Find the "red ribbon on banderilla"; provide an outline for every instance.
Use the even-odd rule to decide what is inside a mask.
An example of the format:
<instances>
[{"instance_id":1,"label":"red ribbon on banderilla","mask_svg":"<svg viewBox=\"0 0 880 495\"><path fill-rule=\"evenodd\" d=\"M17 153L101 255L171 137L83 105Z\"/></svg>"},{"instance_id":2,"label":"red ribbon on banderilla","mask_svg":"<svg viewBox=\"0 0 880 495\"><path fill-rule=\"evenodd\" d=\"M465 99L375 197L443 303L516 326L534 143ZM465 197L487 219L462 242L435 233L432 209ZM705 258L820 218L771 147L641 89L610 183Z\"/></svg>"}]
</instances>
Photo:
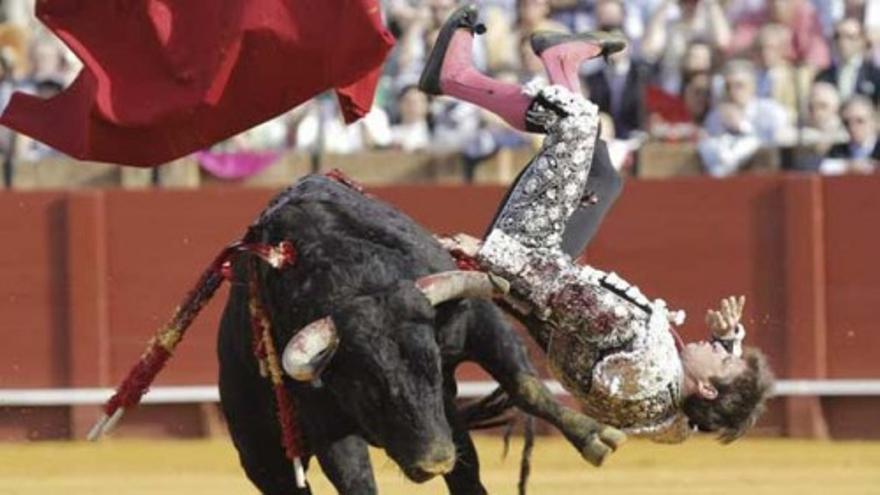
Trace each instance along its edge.
<instances>
[{"instance_id":1,"label":"red ribbon on banderilla","mask_svg":"<svg viewBox=\"0 0 880 495\"><path fill-rule=\"evenodd\" d=\"M195 286L185 297L168 322L157 331L139 360L131 369L114 394L103 407L104 413L88 434L88 440L96 440L113 429L126 411L136 406L169 359L192 323L222 284L232 276L232 261L241 254L251 254L278 270L294 264L296 253L292 244L288 240L275 245L246 241L253 236L251 230L243 239L228 246L221 251L202 274ZM298 486L305 487L305 480L301 460L303 449L292 400L283 385L283 377L276 350L271 337L270 321L259 298L255 264L251 264L250 276L250 307L254 338L254 353L273 388L279 421L282 427L282 442L285 452L292 462Z\"/></svg>"}]
</instances>

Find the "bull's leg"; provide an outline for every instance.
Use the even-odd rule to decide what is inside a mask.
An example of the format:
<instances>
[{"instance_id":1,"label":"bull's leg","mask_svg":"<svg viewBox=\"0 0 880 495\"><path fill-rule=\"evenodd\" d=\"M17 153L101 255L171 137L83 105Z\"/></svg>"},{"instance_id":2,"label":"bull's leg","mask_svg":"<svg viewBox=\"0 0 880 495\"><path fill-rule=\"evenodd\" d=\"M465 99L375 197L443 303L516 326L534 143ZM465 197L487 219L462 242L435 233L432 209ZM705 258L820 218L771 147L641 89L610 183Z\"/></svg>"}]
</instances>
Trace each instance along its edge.
<instances>
[{"instance_id":1,"label":"bull's leg","mask_svg":"<svg viewBox=\"0 0 880 495\"><path fill-rule=\"evenodd\" d=\"M474 309L472 322L469 328L466 347L470 357L494 377L515 402L516 406L527 413L545 420L555 426L575 447L586 460L597 466L625 440L625 435L617 429L604 425L585 415L561 405L543 383L528 360L524 346L495 306L485 301L470 301Z\"/></svg>"},{"instance_id":2,"label":"bull's leg","mask_svg":"<svg viewBox=\"0 0 880 495\"><path fill-rule=\"evenodd\" d=\"M249 320L243 295L235 286L221 324L218 345L218 355L220 363L220 374L219 381L222 406L231 436L239 455L241 464L249 478L264 495L307 495L311 493L309 489L297 489L293 469L282 448L280 426L275 416L274 398L268 381L260 375L251 351Z\"/></svg>"},{"instance_id":3,"label":"bull's leg","mask_svg":"<svg viewBox=\"0 0 880 495\"><path fill-rule=\"evenodd\" d=\"M484 495L488 493L480 481L479 472L479 462L478 455L466 425L461 420L458 414L455 399L457 393L454 375L454 369L449 369L444 375L444 387L446 416L452 430L453 440L456 447L456 463L452 471L444 476L450 495Z\"/></svg>"},{"instance_id":4,"label":"bull's leg","mask_svg":"<svg viewBox=\"0 0 880 495\"><path fill-rule=\"evenodd\" d=\"M223 409L232 439L238 452L241 464L249 478L264 495L307 495L312 492L308 489L297 489L292 465L282 449L280 425L274 416L275 406L269 385L259 376L248 376L240 370L229 370L221 362L220 386Z\"/></svg>"},{"instance_id":5,"label":"bull's leg","mask_svg":"<svg viewBox=\"0 0 880 495\"><path fill-rule=\"evenodd\" d=\"M315 453L325 474L337 490L340 495L359 494L369 495L378 493L368 453L367 443L360 437L355 435L349 435L327 445L318 448Z\"/></svg>"}]
</instances>

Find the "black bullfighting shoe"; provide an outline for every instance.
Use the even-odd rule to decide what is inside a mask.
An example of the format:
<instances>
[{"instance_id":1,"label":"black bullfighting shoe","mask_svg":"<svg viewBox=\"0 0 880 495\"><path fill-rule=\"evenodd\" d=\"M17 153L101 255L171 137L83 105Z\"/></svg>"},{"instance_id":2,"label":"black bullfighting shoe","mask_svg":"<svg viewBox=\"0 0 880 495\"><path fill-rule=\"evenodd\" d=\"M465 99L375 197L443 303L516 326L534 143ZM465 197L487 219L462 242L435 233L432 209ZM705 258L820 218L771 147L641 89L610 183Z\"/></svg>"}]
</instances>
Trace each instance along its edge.
<instances>
[{"instance_id":1,"label":"black bullfighting shoe","mask_svg":"<svg viewBox=\"0 0 880 495\"><path fill-rule=\"evenodd\" d=\"M455 33L460 29L466 30L472 35L485 33L485 26L477 22L478 12L476 5L470 4L458 8L449 16L441 28L424 68L419 81L418 88L429 95L442 95L441 80L443 76L444 63L449 58L470 58L470 53L464 54L453 53L447 58L447 51Z\"/></svg>"},{"instance_id":2,"label":"black bullfighting shoe","mask_svg":"<svg viewBox=\"0 0 880 495\"><path fill-rule=\"evenodd\" d=\"M537 31L530 35L530 42L533 52L540 57L549 49L563 44L575 43L572 47L585 44L592 45L591 53L584 58L592 58L600 55L604 57L623 50L627 45L625 37L620 34L602 31L585 32L573 34L563 33L552 31Z\"/></svg>"}]
</instances>

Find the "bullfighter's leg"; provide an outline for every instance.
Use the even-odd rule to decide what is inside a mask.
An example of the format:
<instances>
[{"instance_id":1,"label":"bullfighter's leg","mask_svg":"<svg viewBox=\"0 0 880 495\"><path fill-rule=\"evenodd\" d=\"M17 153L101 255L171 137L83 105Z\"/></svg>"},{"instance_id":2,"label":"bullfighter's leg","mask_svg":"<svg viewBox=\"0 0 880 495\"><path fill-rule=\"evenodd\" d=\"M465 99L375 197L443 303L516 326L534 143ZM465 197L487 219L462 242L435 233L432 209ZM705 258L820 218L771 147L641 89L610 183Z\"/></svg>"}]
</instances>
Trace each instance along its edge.
<instances>
[{"instance_id":1,"label":"bullfighter's leg","mask_svg":"<svg viewBox=\"0 0 880 495\"><path fill-rule=\"evenodd\" d=\"M512 329L504 321L498 309L491 303L484 301L470 301L474 308L474 320L469 328L466 346L469 356L493 376L512 399L517 407L527 413L548 421L560 431L587 461L597 466L624 441L625 435L616 429L602 424L583 414L561 405L543 383L528 360L524 346Z\"/></svg>"},{"instance_id":2,"label":"bullfighter's leg","mask_svg":"<svg viewBox=\"0 0 880 495\"><path fill-rule=\"evenodd\" d=\"M255 360L250 352L250 321L243 304L228 304L220 328L218 346L220 369L219 384L222 406L231 436L246 474L262 493L268 495L307 495L311 494L310 488L297 489L291 462L286 456L281 445L280 425L275 417L275 406L273 393L267 380L260 375ZM230 301L245 295L235 293L245 289L234 285Z\"/></svg>"},{"instance_id":3,"label":"bullfighter's leg","mask_svg":"<svg viewBox=\"0 0 880 495\"><path fill-rule=\"evenodd\" d=\"M580 257L584 250L595 235L609 210L620 194L623 187L623 181L612 163L604 140L597 138L595 149L589 170L586 189L583 196L566 223L562 235L561 250L574 259ZM528 170L527 166L520 173L509 189L489 227L487 234L496 227L498 216L507 204L511 192L516 189L522 178Z\"/></svg>"},{"instance_id":4,"label":"bullfighter's leg","mask_svg":"<svg viewBox=\"0 0 880 495\"><path fill-rule=\"evenodd\" d=\"M324 473L341 495L358 494L368 495L378 493L369 456L367 444L361 437L354 435L349 435L317 449L315 453Z\"/></svg>"},{"instance_id":5,"label":"bullfighter's leg","mask_svg":"<svg viewBox=\"0 0 880 495\"><path fill-rule=\"evenodd\" d=\"M455 400L457 393L457 388L454 375L454 367L450 367L444 374L444 387L446 416L452 430L453 440L456 447L456 463L453 471L445 475L444 479L451 495L485 495L487 492L480 480L479 473L479 460L478 455L467 427L457 413L457 407Z\"/></svg>"},{"instance_id":6,"label":"bullfighter's leg","mask_svg":"<svg viewBox=\"0 0 880 495\"><path fill-rule=\"evenodd\" d=\"M451 14L442 27L420 80L420 89L429 94L444 94L475 104L496 114L517 130L555 134L549 138L555 143L574 149L583 138L570 132L562 133L555 124L560 115L569 115L573 112L560 99L548 98L546 93L493 79L481 73L474 65L472 58L474 33L479 31L476 6L470 5L459 8ZM590 187L576 209L566 212L569 216L559 243L564 251L573 258L577 258L597 230L602 220L619 193L621 185L620 179L612 165L604 142L599 141L596 146L599 151L591 160L593 146L589 146L586 168L589 174ZM580 63L589 58L618 51L626 45L620 37L591 33L576 36L542 33L533 37L533 46L542 59L552 82L561 86L568 95L581 95L576 73ZM533 160L527 170L549 159L553 163L558 157L548 145L544 147L545 160ZM502 204L501 211L508 207L508 196Z\"/></svg>"}]
</instances>

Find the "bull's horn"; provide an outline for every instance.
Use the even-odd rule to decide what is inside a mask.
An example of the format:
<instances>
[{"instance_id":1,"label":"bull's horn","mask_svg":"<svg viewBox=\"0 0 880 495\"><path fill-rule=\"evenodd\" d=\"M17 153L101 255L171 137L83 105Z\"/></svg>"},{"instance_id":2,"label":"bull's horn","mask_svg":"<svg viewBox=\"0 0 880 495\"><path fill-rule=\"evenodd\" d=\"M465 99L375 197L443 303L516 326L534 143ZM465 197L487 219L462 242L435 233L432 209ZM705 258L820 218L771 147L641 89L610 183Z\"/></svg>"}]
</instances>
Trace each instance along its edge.
<instances>
[{"instance_id":1,"label":"bull's horn","mask_svg":"<svg viewBox=\"0 0 880 495\"><path fill-rule=\"evenodd\" d=\"M474 271L448 271L423 277L416 281L416 285L430 302L434 306L453 299L472 297L489 298L498 295L506 294L509 290L510 286L509 282L502 277L489 273Z\"/></svg>"},{"instance_id":2,"label":"bull's horn","mask_svg":"<svg viewBox=\"0 0 880 495\"><path fill-rule=\"evenodd\" d=\"M299 381L311 381L319 377L320 373L329 362L338 345L339 339L332 318L328 316L309 324L294 335L286 345L282 355L282 366L288 375Z\"/></svg>"}]
</instances>

